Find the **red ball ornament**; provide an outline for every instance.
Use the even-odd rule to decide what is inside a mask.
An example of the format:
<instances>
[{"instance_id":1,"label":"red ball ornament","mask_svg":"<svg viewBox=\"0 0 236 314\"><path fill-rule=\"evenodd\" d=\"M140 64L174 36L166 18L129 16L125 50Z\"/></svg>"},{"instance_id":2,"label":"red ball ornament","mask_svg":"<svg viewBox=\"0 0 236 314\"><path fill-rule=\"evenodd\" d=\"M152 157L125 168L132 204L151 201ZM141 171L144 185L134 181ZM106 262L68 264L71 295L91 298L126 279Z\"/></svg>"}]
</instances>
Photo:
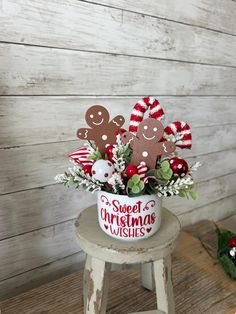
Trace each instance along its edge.
<instances>
[{"instance_id":1,"label":"red ball ornament","mask_svg":"<svg viewBox=\"0 0 236 314\"><path fill-rule=\"evenodd\" d=\"M85 165L82 167L82 171L83 170L85 174L90 174L90 176L92 172L91 168L92 170L92 165Z\"/></svg>"},{"instance_id":2,"label":"red ball ornament","mask_svg":"<svg viewBox=\"0 0 236 314\"><path fill-rule=\"evenodd\" d=\"M138 174L138 170L137 166L132 165L128 165L125 170L125 172L128 178L131 178L133 175Z\"/></svg>"},{"instance_id":3,"label":"red ball ornament","mask_svg":"<svg viewBox=\"0 0 236 314\"><path fill-rule=\"evenodd\" d=\"M228 245L231 247L236 247L236 237L233 237L228 240Z\"/></svg>"},{"instance_id":4,"label":"red ball ornament","mask_svg":"<svg viewBox=\"0 0 236 314\"><path fill-rule=\"evenodd\" d=\"M107 154L107 155L112 153L113 147L114 149L113 145L108 145L105 149L105 154Z\"/></svg>"},{"instance_id":5,"label":"red ball ornament","mask_svg":"<svg viewBox=\"0 0 236 314\"><path fill-rule=\"evenodd\" d=\"M172 170L174 175L180 177L184 177L188 171L188 166L187 162L183 159L178 157L174 157L169 160L170 166L170 167Z\"/></svg>"}]
</instances>

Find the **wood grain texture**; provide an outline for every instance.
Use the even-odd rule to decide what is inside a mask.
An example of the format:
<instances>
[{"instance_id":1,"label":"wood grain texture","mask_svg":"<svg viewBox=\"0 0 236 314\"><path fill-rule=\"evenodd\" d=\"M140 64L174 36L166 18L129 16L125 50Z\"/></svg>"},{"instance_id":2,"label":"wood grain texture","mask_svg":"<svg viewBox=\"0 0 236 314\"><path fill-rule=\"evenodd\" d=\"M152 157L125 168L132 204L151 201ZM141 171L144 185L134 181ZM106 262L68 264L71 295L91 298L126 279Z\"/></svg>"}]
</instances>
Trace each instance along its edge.
<instances>
[{"instance_id":1,"label":"wood grain texture","mask_svg":"<svg viewBox=\"0 0 236 314\"><path fill-rule=\"evenodd\" d=\"M0 178L1 187L0 188L0 194L4 194L33 188L55 183L54 178L57 173L64 172L65 168L70 166L67 157L70 152L81 146L82 142L77 140L65 142L43 144L31 146L26 146L0 150L0 157L1 161L0 168L2 175ZM204 156L199 156L198 160L204 162L205 156L206 154L220 151L231 150L234 146L234 135L235 125L227 125L225 126L218 126L216 131L214 127L205 127L192 129L194 141L193 149L189 150L181 151L181 154L186 157L193 157L204 154Z\"/></svg>"},{"instance_id":2,"label":"wood grain texture","mask_svg":"<svg viewBox=\"0 0 236 314\"><path fill-rule=\"evenodd\" d=\"M177 196L170 198L164 199L163 203L165 207L173 211L178 215L192 210L203 206L207 204L215 202L221 199L235 194L235 183L236 185L235 177L235 173L227 175L203 182L201 184L197 184L196 187L199 197L196 201L188 200L181 198Z\"/></svg>"},{"instance_id":3,"label":"wood grain texture","mask_svg":"<svg viewBox=\"0 0 236 314\"><path fill-rule=\"evenodd\" d=\"M53 225L75 218L83 209L96 203L96 195L87 192L70 189L66 189L63 185L53 185L42 188L38 188L21 192L1 196L0 200L2 208L1 215L1 224L0 239L6 238Z\"/></svg>"},{"instance_id":4,"label":"wood grain texture","mask_svg":"<svg viewBox=\"0 0 236 314\"><path fill-rule=\"evenodd\" d=\"M179 244L173 256L173 280L177 314L194 314L198 313L203 314L223 314L235 305L236 291L235 284L225 274L222 268L206 251L199 240L195 237L186 232L182 232ZM75 273L43 286L2 302L1 306L3 314L16 314L20 313L29 314L33 313L38 314L45 310L48 314L83 313L82 298L82 272ZM156 294L140 287L140 272L137 270L127 270L116 272L112 272L111 277L107 314L115 314L145 311L153 309L156 304ZM214 234L214 229L210 229L211 233Z\"/></svg>"},{"instance_id":5,"label":"wood grain texture","mask_svg":"<svg viewBox=\"0 0 236 314\"><path fill-rule=\"evenodd\" d=\"M134 95L138 93L141 95L157 94L162 95L235 95L236 91L236 72L234 68L194 64L172 61L151 59L136 57L112 55L88 52L61 50L10 44L0 44L0 57L1 69L0 94L5 95L59 95L63 94L72 95Z\"/></svg>"},{"instance_id":6,"label":"wood grain texture","mask_svg":"<svg viewBox=\"0 0 236 314\"><path fill-rule=\"evenodd\" d=\"M1 259L0 264L1 273L0 278L1 281L38 267L52 262L80 251L75 239L74 230L74 220L70 221L42 229L38 230L1 241L0 242Z\"/></svg>"},{"instance_id":7,"label":"wood grain texture","mask_svg":"<svg viewBox=\"0 0 236 314\"><path fill-rule=\"evenodd\" d=\"M84 115L89 106L96 103L103 104L109 111L112 117L122 112L126 119L126 127L127 127L133 105L139 100L139 97L89 97L63 96L59 97L55 96L49 97L45 96L41 97L33 96L20 97L2 96L0 99L0 147L6 147L65 141L77 139L75 133L79 126L85 126ZM191 127L198 127L215 126L212 130L213 134L220 124L233 124L236 120L236 114L235 110L236 97L229 97L225 96L217 97L164 97L157 97L165 112L166 119L165 124L180 119L187 121Z\"/></svg>"},{"instance_id":8,"label":"wood grain texture","mask_svg":"<svg viewBox=\"0 0 236 314\"><path fill-rule=\"evenodd\" d=\"M236 207L235 209L236 199L236 194L233 194L235 195L225 197L220 199L216 201L215 202L210 199L210 203L207 204L201 207L197 207L192 210L190 210L178 215L178 217L180 221L182 226L186 226L194 223L200 220L208 219L211 220L216 221L223 218L227 217L236 213Z\"/></svg>"},{"instance_id":9,"label":"wood grain texture","mask_svg":"<svg viewBox=\"0 0 236 314\"><path fill-rule=\"evenodd\" d=\"M60 278L68 275L74 272L82 269L84 265L85 255L84 251L80 251L72 255L67 256L57 260L51 263L40 265L40 267L32 269L28 271L5 280L0 282L0 300L5 299L9 297L15 296L21 293L42 285L49 282Z\"/></svg>"},{"instance_id":10,"label":"wood grain texture","mask_svg":"<svg viewBox=\"0 0 236 314\"><path fill-rule=\"evenodd\" d=\"M178 23L153 17L80 1L72 0L65 2L59 0L49 1L45 0L17 3L13 0L5 0L3 5L0 28L0 40L17 43L71 49L83 50L141 56L152 58L158 58L167 59L223 65L236 66L236 37ZM214 53L211 52L214 46Z\"/></svg>"},{"instance_id":11,"label":"wood grain texture","mask_svg":"<svg viewBox=\"0 0 236 314\"><path fill-rule=\"evenodd\" d=\"M28 190L0 196L0 202L2 207L1 216L1 220L0 239L31 231L59 223L76 217L82 209L96 203L96 196L89 193L80 192L72 189L67 189L61 185L54 185L41 188L35 188ZM203 164L199 171L194 174L194 178L199 182L207 178L210 180L235 171L234 163L235 157L235 150L229 150L202 156L202 158L198 157L189 158L188 160L191 164L200 158ZM182 200L178 210L185 212L189 210L190 214L186 214L186 221L191 221L191 214L196 221L198 217L197 211L192 214L188 204L191 203L191 209L195 204L197 208L196 202ZM220 214L221 216L228 213L225 207L223 212L220 210L215 210L215 215ZM213 200L208 197L205 199L200 195L200 199L207 204ZM57 171L62 163L59 159L58 164L53 170ZM207 185L211 187L211 180L206 184L204 183L203 191ZM216 218L211 211L206 209L206 215L210 212L213 218ZM222 205L218 206L213 204L212 208L221 208ZM47 177L47 180L53 180L53 175ZM199 217L205 214L199 210ZM230 209L233 210L233 202L231 201ZM223 159L226 167L222 167L222 161ZM175 211L174 205L172 204L171 210Z\"/></svg>"},{"instance_id":12,"label":"wood grain texture","mask_svg":"<svg viewBox=\"0 0 236 314\"><path fill-rule=\"evenodd\" d=\"M127 10L128 10L159 17L201 27L209 28L211 29L236 35L235 16L236 5L233 1L223 0L192 0L185 2L181 0L161 0L157 1L153 0L147 2L143 0L139 1L131 0L122 0L118 1L114 0L89 0L89 2L98 3Z\"/></svg>"}]
</instances>

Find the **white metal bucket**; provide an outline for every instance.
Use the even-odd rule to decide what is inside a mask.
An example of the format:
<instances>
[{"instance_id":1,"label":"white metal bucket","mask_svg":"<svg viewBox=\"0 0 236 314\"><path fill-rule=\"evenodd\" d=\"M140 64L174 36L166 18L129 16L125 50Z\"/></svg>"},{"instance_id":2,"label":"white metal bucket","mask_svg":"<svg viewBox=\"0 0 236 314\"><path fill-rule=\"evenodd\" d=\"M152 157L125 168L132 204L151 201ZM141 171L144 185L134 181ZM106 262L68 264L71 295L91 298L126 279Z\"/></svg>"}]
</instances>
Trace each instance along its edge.
<instances>
[{"instance_id":1,"label":"white metal bucket","mask_svg":"<svg viewBox=\"0 0 236 314\"><path fill-rule=\"evenodd\" d=\"M129 197L124 195L120 195L99 191L97 196L98 218L101 229L108 235L115 238L126 241L133 241L147 238L153 235L160 228L161 220L161 209L162 205L161 198L151 195L144 195L136 197Z\"/></svg>"}]
</instances>

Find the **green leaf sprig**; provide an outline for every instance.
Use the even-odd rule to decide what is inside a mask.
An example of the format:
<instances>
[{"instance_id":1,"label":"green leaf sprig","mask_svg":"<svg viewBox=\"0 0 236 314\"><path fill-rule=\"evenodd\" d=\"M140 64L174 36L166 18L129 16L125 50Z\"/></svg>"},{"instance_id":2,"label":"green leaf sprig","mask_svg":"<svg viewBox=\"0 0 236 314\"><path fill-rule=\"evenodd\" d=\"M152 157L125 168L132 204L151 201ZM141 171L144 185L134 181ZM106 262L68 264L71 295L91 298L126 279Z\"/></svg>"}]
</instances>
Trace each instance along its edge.
<instances>
[{"instance_id":1,"label":"green leaf sprig","mask_svg":"<svg viewBox=\"0 0 236 314\"><path fill-rule=\"evenodd\" d=\"M127 184L128 190L129 190L134 194L138 194L143 191L145 186L143 181L141 181L140 176L137 174L134 175L129 179Z\"/></svg>"},{"instance_id":2,"label":"green leaf sprig","mask_svg":"<svg viewBox=\"0 0 236 314\"><path fill-rule=\"evenodd\" d=\"M193 192L194 184L190 185L187 185L183 188L179 190L179 192L178 196L183 197L187 197L188 199L190 198L194 200L196 200L198 198L198 194L194 191Z\"/></svg>"},{"instance_id":3,"label":"green leaf sprig","mask_svg":"<svg viewBox=\"0 0 236 314\"><path fill-rule=\"evenodd\" d=\"M160 168L155 171L155 175L158 179L163 180L170 180L172 178L173 172L171 168L170 167L169 161L168 160L164 160L160 165Z\"/></svg>"},{"instance_id":4,"label":"green leaf sprig","mask_svg":"<svg viewBox=\"0 0 236 314\"><path fill-rule=\"evenodd\" d=\"M96 161L102 159L102 156L97 146L96 150L93 151L88 157L89 160L93 160Z\"/></svg>"}]
</instances>

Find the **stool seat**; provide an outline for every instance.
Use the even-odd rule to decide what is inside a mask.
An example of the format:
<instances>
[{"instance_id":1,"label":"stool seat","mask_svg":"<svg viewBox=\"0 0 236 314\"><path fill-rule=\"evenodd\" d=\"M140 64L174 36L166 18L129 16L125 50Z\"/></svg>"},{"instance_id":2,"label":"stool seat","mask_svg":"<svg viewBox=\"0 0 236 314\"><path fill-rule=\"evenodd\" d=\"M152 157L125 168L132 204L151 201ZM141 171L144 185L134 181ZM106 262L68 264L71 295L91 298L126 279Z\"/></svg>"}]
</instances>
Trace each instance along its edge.
<instances>
[{"instance_id":1,"label":"stool seat","mask_svg":"<svg viewBox=\"0 0 236 314\"><path fill-rule=\"evenodd\" d=\"M95 205L88 208L80 214L75 223L77 239L80 246L86 253L90 255L106 261L112 263L122 264L150 262L164 257L172 252L179 234L180 228L179 220L171 212L164 208L162 210L162 220L160 229L154 235L149 238L138 241L123 241L107 236L101 229L98 223L97 214L97 208Z\"/></svg>"}]
</instances>

